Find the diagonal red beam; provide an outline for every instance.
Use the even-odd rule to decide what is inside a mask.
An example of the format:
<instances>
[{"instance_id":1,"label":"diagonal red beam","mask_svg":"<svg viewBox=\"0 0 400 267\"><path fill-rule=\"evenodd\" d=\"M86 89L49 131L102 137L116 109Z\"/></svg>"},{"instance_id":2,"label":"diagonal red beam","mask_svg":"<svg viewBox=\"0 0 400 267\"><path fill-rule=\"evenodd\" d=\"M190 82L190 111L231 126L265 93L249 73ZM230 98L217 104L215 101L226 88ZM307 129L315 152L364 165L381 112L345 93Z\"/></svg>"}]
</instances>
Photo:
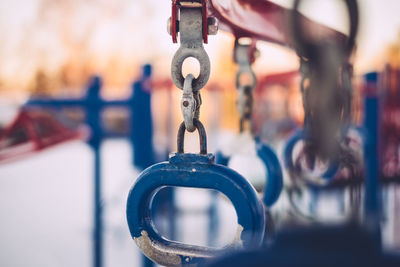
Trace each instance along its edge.
<instances>
[{"instance_id":1,"label":"diagonal red beam","mask_svg":"<svg viewBox=\"0 0 400 267\"><path fill-rule=\"evenodd\" d=\"M278 5L267 0L208 0L208 16L215 16L219 21L219 26L221 30L227 31L232 33L237 37L248 37L270 42L289 47L293 47L291 37L289 23L290 14L291 10ZM301 15L301 22L313 39L330 38L344 41L347 39L344 34L317 23Z\"/></svg>"}]
</instances>

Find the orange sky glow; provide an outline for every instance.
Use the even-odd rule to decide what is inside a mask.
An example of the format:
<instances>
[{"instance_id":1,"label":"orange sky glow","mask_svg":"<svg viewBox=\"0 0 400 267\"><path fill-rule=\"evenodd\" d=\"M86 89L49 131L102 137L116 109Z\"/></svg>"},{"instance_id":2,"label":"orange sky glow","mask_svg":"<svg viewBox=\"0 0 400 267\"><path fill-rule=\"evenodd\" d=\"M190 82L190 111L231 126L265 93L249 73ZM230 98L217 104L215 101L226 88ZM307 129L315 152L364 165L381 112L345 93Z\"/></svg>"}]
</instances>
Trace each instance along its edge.
<instances>
[{"instance_id":1,"label":"orange sky glow","mask_svg":"<svg viewBox=\"0 0 400 267\"><path fill-rule=\"evenodd\" d=\"M68 1L56 0L2 0L0 4L0 59L0 94L6 92L29 92L34 85L39 72L44 73L53 87L64 87L76 90L84 85L88 76L96 73L102 75L108 88L126 88L139 70L139 65L150 61L154 66L156 77L168 77L171 59L178 46L172 43L166 31L166 23L170 10L170 0L150 0L146 1L136 0L72 0ZM400 27L400 1L396 0L376 1L372 0L359 1L361 17L357 54L355 61L357 74L381 67L385 50L389 44L398 38ZM286 71L298 68L298 57L290 50L266 43L258 43L261 55L255 66L256 71L261 74ZM231 50L225 48L233 46L233 37L229 34L220 32L217 36L211 36L210 41L206 48L209 53L213 66L211 81L221 79L232 74L234 70L231 57ZM316 21L345 32L347 22L339 15L344 13L344 7L335 8L335 1L326 1L308 0L302 11ZM273 0L279 4L290 7L292 1L288 0ZM188 66L194 70L197 66Z\"/></svg>"}]
</instances>

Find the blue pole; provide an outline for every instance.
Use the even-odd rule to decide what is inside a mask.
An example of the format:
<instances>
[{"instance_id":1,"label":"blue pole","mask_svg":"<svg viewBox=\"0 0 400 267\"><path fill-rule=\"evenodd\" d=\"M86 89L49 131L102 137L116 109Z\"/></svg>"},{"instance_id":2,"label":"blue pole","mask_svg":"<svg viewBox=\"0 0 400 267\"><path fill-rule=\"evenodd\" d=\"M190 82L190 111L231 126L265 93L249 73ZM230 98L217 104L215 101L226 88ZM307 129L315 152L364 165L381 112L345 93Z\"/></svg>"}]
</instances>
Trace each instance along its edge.
<instances>
[{"instance_id":1,"label":"blue pole","mask_svg":"<svg viewBox=\"0 0 400 267\"><path fill-rule=\"evenodd\" d=\"M93 266L98 267L104 266L103 265L102 257L103 253L103 226L102 213L101 190L101 159L100 146L96 146L98 147L93 147L94 155L94 215L94 220L93 253Z\"/></svg>"},{"instance_id":2,"label":"blue pole","mask_svg":"<svg viewBox=\"0 0 400 267\"><path fill-rule=\"evenodd\" d=\"M131 108L131 132L130 130L132 144L136 144L132 146L133 154L133 165L138 167L140 169L144 169L155 163L154 160L153 135L153 131L151 107L151 93L149 83L152 71L151 65L147 64L143 66L142 77L132 85L133 93Z\"/></svg>"},{"instance_id":3,"label":"blue pole","mask_svg":"<svg viewBox=\"0 0 400 267\"><path fill-rule=\"evenodd\" d=\"M365 185L365 215L367 226L372 228L370 229L378 235L379 235L379 221L380 217L379 196L379 160L380 156L378 147L379 143L379 130L380 126L379 117L379 101L377 88L378 76L376 72L365 74L365 79L366 85L364 95L365 95L364 100L365 115L364 120L364 127L367 135L364 147Z\"/></svg>"},{"instance_id":4,"label":"blue pole","mask_svg":"<svg viewBox=\"0 0 400 267\"><path fill-rule=\"evenodd\" d=\"M148 82L151 76L151 65L148 64L143 66L143 74L133 85L133 94L132 98L125 100L106 101L102 99L100 93L102 86L102 82L100 76L94 76L90 81L86 96L81 99L31 99L25 106L36 106L52 108L67 107L75 107L82 108L86 113L86 122L91 131L91 135L88 141L94 152L94 187L93 206L94 210L93 227L93 266L98 267L103 267L103 231L102 202L101 157L100 148L102 139L107 137L103 129L101 119L101 112L103 108L115 106L123 106L129 108L131 112L131 132L129 137L134 153L134 165L142 169L146 168L154 163L154 152L152 140L153 132L151 110L151 94ZM152 266L152 262L146 258L144 262L144 266Z\"/></svg>"},{"instance_id":5,"label":"blue pole","mask_svg":"<svg viewBox=\"0 0 400 267\"><path fill-rule=\"evenodd\" d=\"M103 229L102 206L102 198L101 161L101 151L100 149L102 137L101 114L101 103L100 92L102 85L100 77L96 76L91 79L86 98L87 103L86 114L86 120L91 130L91 135L88 142L93 149L94 153L94 206L93 250L93 267L103 267L103 262L102 258L103 254Z\"/></svg>"},{"instance_id":6,"label":"blue pole","mask_svg":"<svg viewBox=\"0 0 400 267\"><path fill-rule=\"evenodd\" d=\"M141 78L133 83L132 88L132 100L130 121L131 119L130 128L130 138L132 146L132 153L133 165L140 169L144 169L154 164L154 152L152 136L153 138L153 130L151 108L151 93L149 85L150 78L152 73L152 69L151 65L147 64L142 67L142 74ZM153 262L142 254L142 267L150 267L154 266ZM157 203L157 196L153 202Z\"/></svg>"}]
</instances>

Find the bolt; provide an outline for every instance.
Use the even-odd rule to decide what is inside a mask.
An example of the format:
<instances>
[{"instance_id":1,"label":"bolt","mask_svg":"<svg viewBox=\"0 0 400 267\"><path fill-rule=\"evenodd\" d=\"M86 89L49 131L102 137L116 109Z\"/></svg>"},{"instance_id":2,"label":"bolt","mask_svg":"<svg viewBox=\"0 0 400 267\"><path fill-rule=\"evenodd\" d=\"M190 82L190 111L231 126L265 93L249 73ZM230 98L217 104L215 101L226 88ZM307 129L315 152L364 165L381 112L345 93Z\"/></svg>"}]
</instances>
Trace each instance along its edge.
<instances>
[{"instance_id":1,"label":"bolt","mask_svg":"<svg viewBox=\"0 0 400 267\"><path fill-rule=\"evenodd\" d=\"M214 17L208 17L207 20L207 31L208 35L216 35L218 32L218 20Z\"/></svg>"},{"instance_id":2,"label":"bolt","mask_svg":"<svg viewBox=\"0 0 400 267\"><path fill-rule=\"evenodd\" d=\"M172 17L168 18L167 23L167 31L170 36L171 34L171 18Z\"/></svg>"},{"instance_id":3,"label":"bolt","mask_svg":"<svg viewBox=\"0 0 400 267\"><path fill-rule=\"evenodd\" d=\"M171 25L172 21L171 20L171 16L167 21L167 31L170 36L171 34ZM176 32L179 32L179 21L176 21Z\"/></svg>"},{"instance_id":4,"label":"bolt","mask_svg":"<svg viewBox=\"0 0 400 267\"><path fill-rule=\"evenodd\" d=\"M186 99L183 103L184 108L185 107L188 107L189 103Z\"/></svg>"}]
</instances>

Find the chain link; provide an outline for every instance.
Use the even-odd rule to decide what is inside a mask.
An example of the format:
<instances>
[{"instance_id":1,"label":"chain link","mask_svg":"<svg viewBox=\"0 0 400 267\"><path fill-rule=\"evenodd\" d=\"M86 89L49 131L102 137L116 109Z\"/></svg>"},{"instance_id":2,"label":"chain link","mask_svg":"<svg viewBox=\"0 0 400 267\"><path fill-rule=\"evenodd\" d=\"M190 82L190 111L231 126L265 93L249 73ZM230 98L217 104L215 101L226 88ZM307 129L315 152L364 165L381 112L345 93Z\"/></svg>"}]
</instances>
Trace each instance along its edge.
<instances>
[{"instance_id":1,"label":"chain link","mask_svg":"<svg viewBox=\"0 0 400 267\"><path fill-rule=\"evenodd\" d=\"M167 29L172 36L175 43L178 30L180 37L180 46L172 59L171 68L171 74L172 80L177 87L183 90L181 102L181 110L184 120L183 125L187 131L192 132L198 129L200 112L200 108L202 101L200 91L208 81L210 73L210 61L207 53L204 48L203 43L207 43L207 34L216 34L218 30L218 21L212 17L206 18L206 1L202 0L192 1L174 0L172 15L168 22ZM196 79L193 74L189 74L184 78L182 74L182 67L185 60L190 57L197 59L200 65L200 71L199 75ZM175 20L178 16L180 21ZM179 16L177 15L179 9Z\"/></svg>"},{"instance_id":2,"label":"chain link","mask_svg":"<svg viewBox=\"0 0 400 267\"><path fill-rule=\"evenodd\" d=\"M171 76L174 83L178 88L183 89L184 82L185 78L182 74L182 68L184 60L190 57L197 59L200 65L200 71L199 76L192 81L192 86L195 91L199 90L205 86L209 78L210 72L210 61L208 55L205 50L203 44L203 26L202 7L185 7L181 6L180 11L179 31L180 33L180 46L172 59L171 68Z\"/></svg>"},{"instance_id":3,"label":"chain link","mask_svg":"<svg viewBox=\"0 0 400 267\"><path fill-rule=\"evenodd\" d=\"M341 52L338 47L333 46L321 46L321 52L318 59L301 60L301 68L302 78L300 86L302 92L305 115L304 126L308 135L308 144L310 152L312 151L322 158L326 159L337 154L340 148L339 144L343 138L351 120L351 101L352 97L351 72L351 66L347 60L341 60L342 56Z\"/></svg>"},{"instance_id":4,"label":"chain link","mask_svg":"<svg viewBox=\"0 0 400 267\"><path fill-rule=\"evenodd\" d=\"M253 91L255 88L257 83L257 79L255 74L252 68L252 64L255 58L255 54L257 53L254 40L251 44L240 44L238 39L236 39L234 47L234 60L239 66L236 76L236 86L238 91L237 108L240 117L239 126L240 132L243 132L245 129L245 123L248 122L251 133L253 129L252 113L253 109ZM241 81L243 76L247 76L251 79L250 83L245 82Z\"/></svg>"},{"instance_id":5,"label":"chain link","mask_svg":"<svg viewBox=\"0 0 400 267\"><path fill-rule=\"evenodd\" d=\"M194 123L194 119L199 119L200 113L200 107L202 102L201 97L199 91L194 91L192 85L194 77L192 74L188 74L186 77L184 82L183 93L181 101L181 109L184 119L185 126L187 131L192 132L196 130Z\"/></svg>"},{"instance_id":6,"label":"chain link","mask_svg":"<svg viewBox=\"0 0 400 267\"><path fill-rule=\"evenodd\" d=\"M337 39L331 40L324 39L318 41L307 38L299 22L299 14L298 10L301 0L295 0L292 18L293 37L295 42L297 52L300 58L300 71L302 75L300 86L303 99L303 104L305 115L304 126L307 137L308 154L314 153L323 159L336 157L340 151L340 144L345 135L351 120L352 78L352 66L349 59L353 50L358 27L358 9L356 1L352 0L345 0L349 15L350 24L349 35L346 40Z\"/></svg>"}]
</instances>

